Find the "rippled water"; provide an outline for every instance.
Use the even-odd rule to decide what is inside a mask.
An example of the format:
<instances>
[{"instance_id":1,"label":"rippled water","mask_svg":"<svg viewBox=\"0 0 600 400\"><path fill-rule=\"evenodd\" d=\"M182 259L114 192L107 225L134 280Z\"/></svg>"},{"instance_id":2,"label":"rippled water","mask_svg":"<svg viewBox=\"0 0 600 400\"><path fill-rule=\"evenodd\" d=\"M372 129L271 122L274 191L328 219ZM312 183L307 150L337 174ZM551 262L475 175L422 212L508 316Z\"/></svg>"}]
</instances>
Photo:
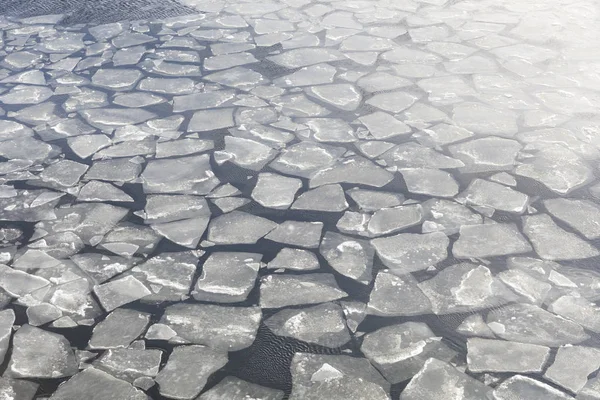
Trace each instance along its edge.
<instances>
[{"instance_id":1,"label":"rippled water","mask_svg":"<svg viewBox=\"0 0 600 400\"><path fill-rule=\"evenodd\" d=\"M600 185L597 180L600 140L599 5L584 1L263 1L9 2L0 2L2 38L0 59L0 259L0 399L161 399L428 400L599 399L600 297Z\"/></svg>"}]
</instances>

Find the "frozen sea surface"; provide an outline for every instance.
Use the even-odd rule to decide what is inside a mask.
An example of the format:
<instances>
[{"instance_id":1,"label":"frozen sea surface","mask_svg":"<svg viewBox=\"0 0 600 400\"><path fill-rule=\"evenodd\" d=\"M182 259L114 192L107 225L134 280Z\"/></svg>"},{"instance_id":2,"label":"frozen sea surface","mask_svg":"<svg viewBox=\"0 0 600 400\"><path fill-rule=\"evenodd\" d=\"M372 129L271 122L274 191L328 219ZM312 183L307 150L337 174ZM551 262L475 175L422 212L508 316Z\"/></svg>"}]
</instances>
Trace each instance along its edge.
<instances>
[{"instance_id":1,"label":"frozen sea surface","mask_svg":"<svg viewBox=\"0 0 600 400\"><path fill-rule=\"evenodd\" d=\"M28 1L0 0L0 400L284 400L600 400L600 182L600 4L586 0L450 0L303 0Z\"/></svg>"}]
</instances>

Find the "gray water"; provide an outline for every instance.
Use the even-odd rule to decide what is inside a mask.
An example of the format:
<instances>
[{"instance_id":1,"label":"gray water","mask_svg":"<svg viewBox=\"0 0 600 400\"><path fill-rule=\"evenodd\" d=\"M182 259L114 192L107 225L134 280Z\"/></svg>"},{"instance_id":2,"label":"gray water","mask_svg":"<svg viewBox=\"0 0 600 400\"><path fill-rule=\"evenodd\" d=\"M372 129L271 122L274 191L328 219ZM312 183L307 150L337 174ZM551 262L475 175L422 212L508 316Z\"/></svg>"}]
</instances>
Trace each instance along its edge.
<instances>
[{"instance_id":1,"label":"gray water","mask_svg":"<svg viewBox=\"0 0 600 400\"><path fill-rule=\"evenodd\" d=\"M600 185L597 180L600 143L599 5L584 1L304 1L79 1L19 2L1 1L0 108L0 399L114 399L475 400L600 399L600 340L600 271Z\"/></svg>"}]
</instances>

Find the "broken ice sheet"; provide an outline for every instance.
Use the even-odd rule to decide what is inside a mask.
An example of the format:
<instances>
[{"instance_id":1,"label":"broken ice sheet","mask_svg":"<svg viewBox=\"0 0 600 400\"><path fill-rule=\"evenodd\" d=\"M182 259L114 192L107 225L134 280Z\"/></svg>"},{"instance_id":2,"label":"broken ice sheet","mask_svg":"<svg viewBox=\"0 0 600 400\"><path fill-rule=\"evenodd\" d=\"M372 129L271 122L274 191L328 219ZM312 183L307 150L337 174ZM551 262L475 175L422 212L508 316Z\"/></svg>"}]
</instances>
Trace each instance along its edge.
<instances>
[{"instance_id":1,"label":"broken ice sheet","mask_svg":"<svg viewBox=\"0 0 600 400\"><path fill-rule=\"evenodd\" d=\"M436 336L426 324L418 322L407 322L400 324L387 326L365 335L361 350L366 356L390 383L398 383L411 378L425 365L428 358L434 355L440 359L447 361L451 360L457 354L451 349L440 338Z\"/></svg>"},{"instance_id":2,"label":"broken ice sheet","mask_svg":"<svg viewBox=\"0 0 600 400\"><path fill-rule=\"evenodd\" d=\"M265 239L289 245L294 245L299 247L314 248L318 247L322 233L323 226L323 222L306 222L289 220L283 222L265 236Z\"/></svg>"},{"instance_id":3,"label":"broken ice sheet","mask_svg":"<svg viewBox=\"0 0 600 400\"><path fill-rule=\"evenodd\" d=\"M195 194L207 194L219 184L219 180L214 174L211 168L208 155L199 155L168 159L159 159L149 161L141 176L145 193L172 193Z\"/></svg>"},{"instance_id":4,"label":"broken ice sheet","mask_svg":"<svg viewBox=\"0 0 600 400\"><path fill-rule=\"evenodd\" d=\"M265 207L279 209L285 209L289 207L294 200L295 194L302 186L302 180L291 178L271 173L260 173L256 184L252 192L252 198Z\"/></svg>"},{"instance_id":5,"label":"broken ice sheet","mask_svg":"<svg viewBox=\"0 0 600 400\"><path fill-rule=\"evenodd\" d=\"M54 400L66 400L78 398L85 398L91 400L98 400L112 398L116 399L119 398L131 400L146 400L147 396L142 391L135 389L132 385L105 372L95 368L89 367L80 372L59 387L51 397Z\"/></svg>"},{"instance_id":6,"label":"broken ice sheet","mask_svg":"<svg viewBox=\"0 0 600 400\"><path fill-rule=\"evenodd\" d=\"M254 287L261 264L262 255L255 253L218 252L212 254L206 259L202 265L202 273L195 285L192 295L196 300L224 303L235 303L244 301Z\"/></svg>"},{"instance_id":7,"label":"broken ice sheet","mask_svg":"<svg viewBox=\"0 0 600 400\"><path fill-rule=\"evenodd\" d=\"M267 264L267 268L272 269L286 269L302 271L305 270L314 270L319 268L319 262L316 256L312 252L302 249L288 248L284 248Z\"/></svg>"},{"instance_id":8,"label":"broken ice sheet","mask_svg":"<svg viewBox=\"0 0 600 400\"><path fill-rule=\"evenodd\" d=\"M367 241L356 239L333 232L327 232L323 238L320 246L319 251L333 269L341 274L364 284L368 284L372 278L372 268L373 264L374 250Z\"/></svg>"},{"instance_id":9,"label":"broken ice sheet","mask_svg":"<svg viewBox=\"0 0 600 400\"><path fill-rule=\"evenodd\" d=\"M248 347L254 342L262 316L260 308L256 307L229 307L205 304L195 304L177 303L166 308L160 322L175 331L178 337L190 343L205 345L211 348L228 351L237 351Z\"/></svg>"},{"instance_id":10,"label":"broken ice sheet","mask_svg":"<svg viewBox=\"0 0 600 400\"><path fill-rule=\"evenodd\" d=\"M274 274L265 276L261 281L260 288L260 306L263 308L282 308L287 306L309 304L316 304L339 299L347 296L347 293L340 289L332 274L320 273L312 273L314 274L296 275L290 275Z\"/></svg>"},{"instance_id":11,"label":"broken ice sheet","mask_svg":"<svg viewBox=\"0 0 600 400\"><path fill-rule=\"evenodd\" d=\"M166 252L155 256L142 263L137 265L131 269L130 273L142 283L149 288L152 293L144 297L142 301L148 303L158 303L166 301L179 301L187 298L198 261L197 255L192 252Z\"/></svg>"},{"instance_id":12,"label":"broken ice sheet","mask_svg":"<svg viewBox=\"0 0 600 400\"><path fill-rule=\"evenodd\" d=\"M244 400L248 399L273 400L282 400L284 396L284 392L280 390L254 384L232 376L228 376L209 390L200 395L197 400Z\"/></svg>"},{"instance_id":13,"label":"broken ice sheet","mask_svg":"<svg viewBox=\"0 0 600 400\"><path fill-rule=\"evenodd\" d=\"M324 304L302 309L285 309L277 313L265 320L265 325L274 333L279 336L291 337L306 342L334 348L341 347L348 342L351 338L344 320L344 315L340 306L334 303L324 303Z\"/></svg>"},{"instance_id":14,"label":"broken ice sheet","mask_svg":"<svg viewBox=\"0 0 600 400\"><path fill-rule=\"evenodd\" d=\"M348 397L343 393L352 393L353 398L360 400L374 400L389 399L388 394L390 385L372 365L364 358L353 357L345 355L330 355L303 353L295 353L291 363L292 382L292 392L290 398L297 400L339 399Z\"/></svg>"},{"instance_id":15,"label":"broken ice sheet","mask_svg":"<svg viewBox=\"0 0 600 400\"><path fill-rule=\"evenodd\" d=\"M370 241L382 262L395 273L400 275L426 269L446 259L449 240L447 236L439 231L434 233L424 234L405 233L374 239Z\"/></svg>"},{"instance_id":16,"label":"broken ice sheet","mask_svg":"<svg viewBox=\"0 0 600 400\"><path fill-rule=\"evenodd\" d=\"M467 361L469 371L476 373L485 372L506 372L529 373L540 373L542 370L548 358L550 351L549 347L530 344L499 340L495 340L476 338L470 338L467 342Z\"/></svg>"},{"instance_id":17,"label":"broken ice sheet","mask_svg":"<svg viewBox=\"0 0 600 400\"><path fill-rule=\"evenodd\" d=\"M460 228L460 234L459 239L453 244L452 253L456 258L485 258L497 256L532 252L532 247L519 231L515 224L499 224L492 224L465 225ZM501 242L501 246L497 245Z\"/></svg>"},{"instance_id":18,"label":"broken ice sheet","mask_svg":"<svg viewBox=\"0 0 600 400\"><path fill-rule=\"evenodd\" d=\"M94 292L99 299L101 304L106 311L111 311L118 307L140 299L151 294L151 291L141 282L133 276L126 276L128 277L121 278L99 285L94 288Z\"/></svg>"},{"instance_id":19,"label":"broken ice sheet","mask_svg":"<svg viewBox=\"0 0 600 400\"><path fill-rule=\"evenodd\" d=\"M491 307L496 307L517 300L518 296L513 292L497 278L493 276L488 268L482 265L464 263L450 266L437 273L433 278L419 283L419 287L431 302L434 314L446 314L464 312L470 312Z\"/></svg>"},{"instance_id":20,"label":"broken ice sheet","mask_svg":"<svg viewBox=\"0 0 600 400\"><path fill-rule=\"evenodd\" d=\"M566 231L562 229L553 221L551 217L545 214L537 214L523 217L523 231L532 243L535 250L541 258L548 260L560 260L583 259L598 256L600 253L596 248L575 234Z\"/></svg>"},{"instance_id":21,"label":"broken ice sheet","mask_svg":"<svg viewBox=\"0 0 600 400\"><path fill-rule=\"evenodd\" d=\"M463 400L479 400L487 398L491 393L491 388L466 374L461 372L450 364L435 358L429 358L424 364L422 369L414 376L408 385L400 395L400 400L427 400L452 397ZM509 400L510 396L506 398L501 400ZM431 384L435 382L438 384Z\"/></svg>"},{"instance_id":22,"label":"broken ice sheet","mask_svg":"<svg viewBox=\"0 0 600 400\"><path fill-rule=\"evenodd\" d=\"M412 275L408 274L399 276L385 270L379 272L376 277L374 285L371 291L367 309L367 314L387 317L396 316L407 316L427 314L432 313L430 301L417 285L417 281Z\"/></svg>"},{"instance_id":23,"label":"broken ice sheet","mask_svg":"<svg viewBox=\"0 0 600 400\"><path fill-rule=\"evenodd\" d=\"M145 331L150 321L150 314L124 308L118 308L112 312L103 320L95 326L88 344L88 348L93 350L117 348L126 348Z\"/></svg>"},{"instance_id":24,"label":"broken ice sheet","mask_svg":"<svg viewBox=\"0 0 600 400\"><path fill-rule=\"evenodd\" d=\"M222 215L211 220L208 230L208 240L217 244L251 244L256 242L278 226L276 223L268 219L244 212L235 211Z\"/></svg>"},{"instance_id":25,"label":"broken ice sheet","mask_svg":"<svg viewBox=\"0 0 600 400\"><path fill-rule=\"evenodd\" d=\"M23 325L15 334L13 340L13 350L8 370L11 376L19 378L48 378L52 379L70 376L75 374L78 368L75 356L69 342L64 336L44 330L28 325Z\"/></svg>"}]
</instances>

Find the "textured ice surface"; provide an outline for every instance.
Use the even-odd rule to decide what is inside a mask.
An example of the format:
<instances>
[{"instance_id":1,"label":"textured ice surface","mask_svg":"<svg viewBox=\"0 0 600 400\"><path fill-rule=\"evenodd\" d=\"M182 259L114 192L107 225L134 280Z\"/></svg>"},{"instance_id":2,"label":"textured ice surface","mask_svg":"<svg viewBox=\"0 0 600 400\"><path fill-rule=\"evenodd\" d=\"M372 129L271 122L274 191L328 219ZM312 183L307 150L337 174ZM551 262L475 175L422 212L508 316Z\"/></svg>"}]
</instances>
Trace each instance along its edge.
<instances>
[{"instance_id":1,"label":"textured ice surface","mask_svg":"<svg viewBox=\"0 0 600 400\"><path fill-rule=\"evenodd\" d=\"M435 0L391 2L284 0L245 2L238 0L184 0L176 7L168 0L62 1L5 0L0 6L2 33L0 61L0 353L3 364L0 399L241 399L480 400L556 398L600 399L598 352L600 277L597 268L600 227L600 190L596 180L600 151L597 4L589 1L534 4L505 0L493 3Z\"/></svg>"}]
</instances>

